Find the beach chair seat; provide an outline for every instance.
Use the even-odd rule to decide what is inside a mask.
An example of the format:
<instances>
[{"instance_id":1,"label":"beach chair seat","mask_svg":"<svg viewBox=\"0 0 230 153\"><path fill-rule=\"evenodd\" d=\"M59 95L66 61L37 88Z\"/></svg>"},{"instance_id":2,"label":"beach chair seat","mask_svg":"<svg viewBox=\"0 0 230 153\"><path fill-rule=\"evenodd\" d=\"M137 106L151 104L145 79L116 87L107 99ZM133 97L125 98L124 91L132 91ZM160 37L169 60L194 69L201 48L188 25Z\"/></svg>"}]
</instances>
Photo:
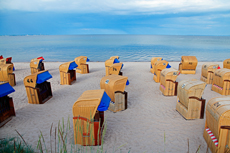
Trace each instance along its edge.
<instances>
[{"instance_id":1,"label":"beach chair seat","mask_svg":"<svg viewBox=\"0 0 230 153\"><path fill-rule=\"evenodd\" d=\"M227 60L224 60L223 64L223 68L225 68L230 69L230 59L225 59Z\"/></svg>"},{"instance_id":2,"label":"beach chair seat","mask_svg":"<svg viewBox=\"0 0 230 153\"><path fill-rule=\"evenodd\" d=\"M110 105L109 106L109 110L116 112L121 111L127 109L127 94L128 94L125 90L126 85L128 85L129 84L128 77L117 75L108 75L110 76L106 76L101 79L100 84L101 89L104 89L107 94L111 99Z\"/></svg>"},{"instance_id":3,"label":"beach chair seat","mask_svg":"<svg viewBox=\"0 0 230 153\"><path fill-rule=\"evenodd\" d=\"M104 90L105 89L101 89L97 90L88 90L84 92L83 93L77 100L74 104L72 109L73 115L73 122L74 136L75 144L79 144L85 146L92 146L101 145L103 128L104 118L104 111L108 110L110 100L109 96L108 96Z\"/></svg>"},{"instance_id":4,"label":"beach chair seat","mask_svg":"<svg viewBox=\"0 0 230 153\"><path fill-rule=\"evenodd\" d=\"M151 67L150 72L154 74L154 70L155 62L163 60L163 58L161 57L153 57L151 60Z\"/></svg>"},{"instance_id":5,"label":"beach chair seat","mask_svg":"<svg viewBox=\"0 0 230 153\"><path fill-rule=\"evenodd\" d=\"M206 82L208 84L212 84L213 80L214 72L215 70L219 69L219 65L215 63L206 63L202 65L201 76L200 80Z\"/></svg>"},{"instance_id":6,"label":"beach chair seat","mask_svg":"<svg viewBox=\"0 0 230 153\"><path fill-rule=\"evenodd\" d=\"M0 127L1 127L7 123L7 122L11 120L12 116L15 116L15 111L13 101L13 99L7 95L15 91L8 82L0 82Z\"/></svg>"},{"instance_id":7,"label":"beach chair seat","mask_svg":"<svg viewBox=\"0 0 230 153\"><path fill-rule=\"evenodd\" d=\"M46 70L45 69L43 61L45 59L42 57L37 57L39 58L35 58L31 60L30 64L31 74L36 73L40 71Z\"/></svg>"},{"instance_id":8,"label":"beach chair seat","mask_svg":"<svg viewBox=\"0 0 230 153\"><path fill-rule=\"evenodd\" d=\"M153 78L156 83L160 82L160 78L161 72L163 69L170 68L171 67L166 60L162 60L160 61L156 61L154 65L154 74Z\"/></svg>"},{"instance_id":9,"label":"beach chair seat","mask_svg":"<svg viewBox=\"0 0 230 153\"><path fill-rule=\"evenodd\" d=\"M224 153L229 152L230 136L230 119L229 121L230 115L230 96L223 96L219 97L216 97L209 100L206 107L206 117L205 126L203 134L203 136L207 144L207 145L213 153Z\"/></svg>"},{"instance_id":10,"label":"beach chair seat","mask_svg":"<svg viewBox=\"0 0 230 153\"><path fill-rule=\"evenodd\" d=\"M61 85L71 85L72 82L76 80L76 73L75 69L78 65L73 61L68 62L64 63L59 66L60 78L61 81L60 82Z\"/></svg>"},{"instance_id":11,"label":"beach chair seat","mask_svg":"<svg viewBox=\"0 0 230 153\"><path fill-rule=\"evenodd\" d=\"M176 79L179 74L179 71L173 68L169 68L167 69L163 69L161 72L160 82L160 86L159 88L162 93L166 96L173 96L177 95L177 88L178 82L176 82Z\"/></svg>"},{"instance_id":12,"label":"beach chair seat","mask_svg":"<svg viewBox=\"0 0 230 153\"><path fill-rule=\"evenodd\" d=\"M196 67L198 62L196 56L182 56L181 59L181 63L179 65L179 70L181 74L195 74L196 72Z\"/></svg>"},{"instance_id":13,"label":"beach chair seat","mask_svg":"<svg viewBox=\"0 0 230 153\"><path fill-rule=\"evenodd\" d=\"M84 74L89 73L89 69L88 64L85 63L89 61L90 60L86 57L88 56L78 56L80 57L76 57L74 61L75 61L75 62L78 66L77 65L76 72L79 73Z\"/></svg>"},{"instance_id":14,"label":"beach chair seat","mask_svg":"<svg viewBox=\"0 0 230 153\"><path fill-rule=\"evenodd\" d=\"M212 83L212 87L211 89L216 92L221 94L222 95L230 95L230 69L224 68L222 69L217 69L214 73L213 81Z\"/></svg>"},{"instance_id":15,"label":"beach chair seat","mask_svg":"<svg viewBox=\"0 0 230 153\"><path fill-rule=\"evenodd\" d=\"M202 99L202 95L206 85L206 83L202 81L194 79L190 79L192 80L183 80L178 83L177 94L177 99L176 110L186 119L203 119L204 115L205 101L205 99Z\"/></svg>"},{"instance_id":16,"label":"beach chair seat","mask_svg":"<svg viewBox=\"0 0 230 153\"><path fill-rule=\"evenodd\" d=\"M123 62L122 64L118 59L119 59L119 56L113 56L111 57L109 58L111 59L106 60L105 63L106 76L114 74L117 75L122 75L122 74L121 70L123 66Z\"/></svg>"},{"instance_id":17,"label":"beach chair seat","mask_svg":"<svg viewBox=\"0 0 230 153\"><path fill-rule=\"evenodd\" d=\"M44 70L46 71L42 71L35 73L34 73L24 78L24 83L26 90L28 99L28 103L33 104L43 104L51 98L52 98L52 93L51 86L50 82L47 82L48 79L52 78L52 77L48 71L49 70Z\"/></svg>"},{"instance_id":18,"label":"beach chair seat","mask_svg":"<svg viewBox=\"0 0 230 153\"><path fill-rule=\"evenodd\" d=\"M10 82L8 83L12 86L15 86L16 85L15 74L13 72L13 66L14 68L13 64L1 64L0 67L0 81Z\"/></svg>"}]
</instances>

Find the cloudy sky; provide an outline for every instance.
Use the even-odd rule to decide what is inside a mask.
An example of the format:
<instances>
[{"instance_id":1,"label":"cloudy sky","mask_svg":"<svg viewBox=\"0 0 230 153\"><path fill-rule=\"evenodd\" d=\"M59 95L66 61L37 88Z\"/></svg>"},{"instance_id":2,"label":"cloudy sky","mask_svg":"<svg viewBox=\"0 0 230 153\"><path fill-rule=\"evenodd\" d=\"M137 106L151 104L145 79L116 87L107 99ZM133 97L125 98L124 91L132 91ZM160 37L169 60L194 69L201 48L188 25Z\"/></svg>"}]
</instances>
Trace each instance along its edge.
<instances>
[{"instance_id":1,"label":"cloudy sky","mask_svg":"<svg viewBox=\"0 0 230 153\"><path fill-rule=\"evenodd\" d=\"M0 0L0 35L41 35L63 35L86 34L143 34L166 35L230 35L230 0Z\"/></svg>"}]
</instances>

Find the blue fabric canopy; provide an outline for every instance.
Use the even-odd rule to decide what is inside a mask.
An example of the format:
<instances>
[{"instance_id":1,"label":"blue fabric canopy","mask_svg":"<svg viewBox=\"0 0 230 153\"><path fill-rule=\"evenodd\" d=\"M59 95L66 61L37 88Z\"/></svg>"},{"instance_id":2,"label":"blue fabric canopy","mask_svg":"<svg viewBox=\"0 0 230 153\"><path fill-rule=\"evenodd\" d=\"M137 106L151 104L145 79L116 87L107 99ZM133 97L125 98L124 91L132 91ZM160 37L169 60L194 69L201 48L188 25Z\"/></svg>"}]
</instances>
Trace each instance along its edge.
<instances>
[{"instance_id":1,"label":"blue fabric canopy","mask_svg":"<svg viewBox=\"0 0 230 153\"><path fill-rule=\"evenodd\" d=\"M69 66L69 70L73 70L75 68L79 66L74 62L72 62Z\"/></svg>"},{"instance_id":2,"label":"blue fabric canopy","mask_svg":"<svg viewBox=\"0 0 230 153\"><path fill-rule=\"evenodd\" d=\"M129 85L129 80L127 80L126 85Z\"/></svg>"},{"instance_id":3,"label":"blue fabric canopy","mask_svg":"<svg viewBox=\"0 0 230 153\"><path fill-rule=\"evenodd\" d=\"M15 91L9 83L5 83L5 84L0 85L0 97L3 97Z\"/></svg>"},{"instance_id":4,"label":"blue fabric canopy","mask_svg":"<svg viewBox=\"0 0 230 153\"><path fill-rule=\"evenodd\" d=\"M86 62L87 62L91 61L87 58Z\"/></svg>"},{"instance_id":5,"label":"blue fabric canopy","mask_svg":"<svg viewBox=\"0 0 230 153\"><path fill-rule=\"evenodd\" d=\"M167 68L171 68L171 66L169 64L165 67Z\"/></svg>"},{"instance_id":6,"label":"blue fabric canopy","mask_svg":"<svg viewBox=\"0 0 230 153\"><path fill-rule=\"evenodd\" d=\"M114 60L114 63L120 63L120 62L116 57Z\"/></svg>"},{"instance_id":7,"label":"blue fabric canopy","mask_svg":"<svg viewBox=\"0 0 230 153\"><path fill-rule=\"evenodd\" d=\"M99 105L97 109L99 111L104 111L108 110L108 108L110 104L111 99L106 93L105 91L103 95L103 96Z\"/></svg>"},{"instance_id":8,"label":"blue fabric canopy","mask_svg":"<svg viewBox=\"0 0 230 153\"><path fill-rule=\"evenodd\" d=\"M37 79L36 83L39 84L40 84L53 77L51 75L48 71L43 72L45 73L41 73L37 75Z\"/></svg>"}]
</instances>

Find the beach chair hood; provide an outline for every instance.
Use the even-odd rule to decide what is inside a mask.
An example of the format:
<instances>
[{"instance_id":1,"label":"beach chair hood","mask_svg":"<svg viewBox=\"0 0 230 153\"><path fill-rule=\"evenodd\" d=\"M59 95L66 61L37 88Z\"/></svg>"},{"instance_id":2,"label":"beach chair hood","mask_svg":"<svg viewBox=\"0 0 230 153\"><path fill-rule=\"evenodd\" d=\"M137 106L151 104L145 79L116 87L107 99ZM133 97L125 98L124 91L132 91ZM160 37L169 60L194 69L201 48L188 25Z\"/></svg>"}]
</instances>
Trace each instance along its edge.
<instances>
[{"instance_id":1,"label":"beach chair hood","mask_svg":"<svg viewBox=\"0 0 230 153\"><path fill-rule=\"evenodd\" d=\"M61 72L65 72L66 73L70 70L71 70L75 69L78 65L73 61L68 62L64 63L59 66L59 71Z\"/></svg>"},{"instance_id":2,"label":"beach chair hood","mask_svg":"<svg viewBox=\"0 0 230 153\"><path fill-rule=\"evenodd\" d=\"M89 61L90 60L86 57L88 56L78 56L80 57L76 57L74 61L75 61L75 62L78 66L82 64L87 64L85 63Z\"/></svg>"},{"instance_id":3,"label":"beach chair hood","mask_svg":"<svg viewBox=\"0 0 230 153\"><path fill-rule=\"evenodd\" d=\"M37 84L40 84L51 78L52 78L52 77L48 71L49 70L44 70L46 71L42 71L35 73L34 73L24 78L24 83L25 87L27 86L35 88Z\"/></svg>"},{"instance_id":4,"label":"beach chair hood","mask_svg":"<svg viewBox=\"0 0 230 153\"><path fill-rule=\"evenodd\" d=\"M101 89L105 89L105 91L107 94L111 99L111 101L115 102L115 92L118 91L124 92L126 85L127 84L129 84L128 79L129 78L125 76L115 75L108 75L110 76L106 76L101 79L100 84Z\"/></svg>"},{"instance_id":5,"label":"beach chair hood","mask_svg":"<svg viewBox=\"0 0 230 153\"><path fill-rule=\"evenodd\" d=\"M77 100L74 104L72 109L73 113L73 117L75 117L80 116L88 119L91 120L93 119L95 115L97 110L100 111L105 111L108 109L110 101L110 99L106 93L104 89L100 89L98 90L88 90L84 92L83 93Z\"/></svg>"}]
</instances>

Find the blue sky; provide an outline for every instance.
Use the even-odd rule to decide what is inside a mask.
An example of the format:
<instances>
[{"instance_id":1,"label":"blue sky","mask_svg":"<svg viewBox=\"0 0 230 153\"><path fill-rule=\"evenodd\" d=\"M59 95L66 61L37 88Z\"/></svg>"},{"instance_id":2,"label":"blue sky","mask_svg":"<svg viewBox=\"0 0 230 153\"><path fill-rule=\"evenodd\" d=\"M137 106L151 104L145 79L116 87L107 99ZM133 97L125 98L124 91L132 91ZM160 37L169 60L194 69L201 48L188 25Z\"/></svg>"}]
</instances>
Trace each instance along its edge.
<instances>
[{"instance_id":1,"label":"blue sky","mask_svg":"<svg viewBox=\"0 0 230 153\"><path fill-rule=\"evenodd\" d=\"M230 0L112 0L114 1L108 0L54 0L0 0L0 35L54 35L96 34L142 34L165 35L230 35Z\"/></svg>"}]
</instances>

